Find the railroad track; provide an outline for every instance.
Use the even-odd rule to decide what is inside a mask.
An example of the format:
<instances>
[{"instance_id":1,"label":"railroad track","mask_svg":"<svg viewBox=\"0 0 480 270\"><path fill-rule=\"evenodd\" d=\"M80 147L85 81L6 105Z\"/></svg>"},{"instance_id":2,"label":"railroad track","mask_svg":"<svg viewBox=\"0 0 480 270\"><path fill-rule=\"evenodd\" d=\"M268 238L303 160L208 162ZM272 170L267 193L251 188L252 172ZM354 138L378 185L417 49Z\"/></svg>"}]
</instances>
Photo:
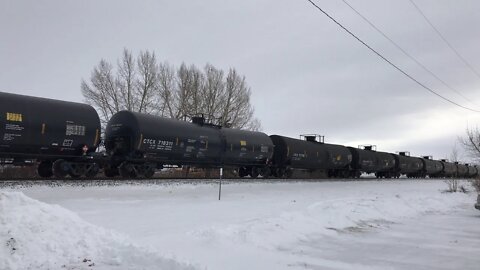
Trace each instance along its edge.
<instances>
[{"instance_id":1,"label":"railroad track","mask_svg":"<svg viewBox=\"0 0 480 270\"><path fill-rule=\"evenodd\" d=\"M82 187L97 186L109 186L132 185L171 185L194 184L215 184L219 183L219 179L191 178L171 178L141 179L100 178L90 179L38 179L26 178L24 179L0 180L0 188L17 187L44 186L49 186L53 187L60 186L78 186ZM326 179L286 179L270 178L266 179L258 178L228 178L222 179L222 183L226 184L241 183L275 183L298 182L334 182L339 181L346 182L369 181L393 181L399 179L387 179L367 178L351 179L353 178L343 179L328 178ZM418 179L419 181L432 180L443 180L441 179Z\"/></svg>"}]
</instances>

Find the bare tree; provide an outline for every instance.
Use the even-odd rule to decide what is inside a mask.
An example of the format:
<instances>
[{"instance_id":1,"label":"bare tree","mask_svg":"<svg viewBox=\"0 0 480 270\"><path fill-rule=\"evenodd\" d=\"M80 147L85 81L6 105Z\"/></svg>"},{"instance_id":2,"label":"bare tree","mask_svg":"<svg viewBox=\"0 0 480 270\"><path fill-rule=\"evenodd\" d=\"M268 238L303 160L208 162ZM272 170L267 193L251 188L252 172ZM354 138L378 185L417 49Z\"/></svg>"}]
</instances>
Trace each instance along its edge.
<instances>
[{"instance_id":1,"label":"bare tree","mask_svg":"<svg viewBox=\"0 0 480 270\"><path fill-rule=\"evenodd\" d=\"M176 85L175 68L166 62L159 64L158 70L158 81L159 85L157 90L159 95L162 102L160 113L161 116L172 118L177 118L178 112L177 113L176 98L177 89Z\"/></svg>"},{"instance_id":2,"label":"bare tree","mask_svg":"<svg viewBox=\"0 0 480 270\"><path fill-rule=\"evenodd\" d=\"M200 70L196 66L192 65L189 70L191 80L190 81L190 94L191 92L189 103L189 115L197 115L204 112L202 100L202 94L201 89L203 88L204 80L204 76Z\"/></svg>"},{"instance_id":3,"label":"bare tree","mask_svg":"<svg viewBox=\"0 0 480 270\"><path fill-rule=\"evenodd\" d=\"M261 125L259 120L253 117L253 108L250 102L251 91L246 82L245 77L239 75L235 69L230 69L226 77L222 70L216 68L212 65L208 64L204 67L203 72L193 65L188 67L183 63L177 71L177 101L178 103L177 118L201 114L207 117L213 123L219 125L242 129L259 130Z\"/></svg>"},{"instance_id":4,"label":"bare tree","mask_svg":"<svg viewBox=\"0 0 480 270\"><path fill-rule=\"evenodd\" d=\"M474 180L470 180L472 185L479 194L480 194L480 179L472 179Z\"/></svg>"},{"instance_id":5,"label":"bare tree","mask_svg":"<svg viewBox=\"0 0 480 270\"><path fill-rule=\"evenodd\" d=\"M464 137L460 137L459 140L464 149L466 154L474 161L479 162L480 160L480 131L478 127L472 128L468 128L467 126L466 132L466 136Z\"/></svg>"},{"instance_id":6,"label":"bare tree","mask_svg":"<svg viewBox=\"0 0 480 270\"><path fill-rule=\"evenodd\" d=\"M136 72L135 67L135 62L131 52L124 48L122 60L117 62L118 72L117 79L116 83L121 95L121 99L123 103L123 108L130 111L134 111L135 102L134 97Z\"/></svg>"},{"instance_id":7,"label":"bare tree","mask_svg":"<svg viewBox=\"0 0 480 270\"><path fill-rule=\"evenodd\" d=\"M458 190L458 179L454 178L450 178L452 179L448 179L444 180L448 187L447 192L457 192ZM450 155L450 161L453 162L458 162L459 160L459 151L457 145L457 143L455 143L452 148L452 151Z\"/></svg>"},{"instance_id":8,"label":"bare tree","mask_svg":"<svg viewBox=\"0 0 480 270\"><path fill-rule=\"evenodd\" d=\"M100 111L100 117L103 124L105 124L112 115L120 110L120 94L116 87L116 83L112 73L112 67L110 63L102 59L92 72L91 76L90 85L82 79L81 87L81 91L87 102Z\"/></svg>"},{"instance_id":9,"label":"bare tree","mask_svg":"<svg viewBox=\"0 0 480 270\"><path fill-rule=\"evenodd\" d=\"M221 98L224 93L225 86L224 79L224 71L220 70L209 64L204 67L205 81L202 88L203 104L203 109L206 116L211 119L217 121L220 117L220 112L221 106L220 102Z\"/></svg>"},{"instance_id":10,"label":"bare tree","mask_svg":"<svg viewBox=\"0 0 480 270\"><path fill-rule=\"evenodd\" d=\"M247 130L256 131L262 131L261 123L259 119L255 117L245 126L246 131Z\"/></svg>"},{"instance_id":11,"label":"bare tree","mask_svg":"<svg viewBox=\"0 0 480 270\"><path fill-rule=\"evenodd\" d=\"M117 66L116 71L108 61L102 59L92 72L89 83L82 79L81 89L86 101L100 111L101 120L104 125L112 115L121 110L127 110L185 120L195 115L204 114L213 124L243 129L260 130L260 121L253 116L254 111L250 102L251 90L247 85L245 77L238 74L235 69L230 69L227 74L222 70L216 68L209 63L202 69L182 63L178 69L166 62L158 64L154 52L144 51L135 59L130 51L124 49L121 60L117 60Z\"/></svg>"},{"instance_id":12,"label":"bare tree","mask_svg":"<svg viewBox=\"0 0 480 270\"><path fill-rule=\"evenodd\" d=\"M122 59L117 62L117 70L115 71L110 63L103 59L99 63L92 72L89 83L82 79L81 87L82 93L86 101L100 111L100 118L104 126L114 113L125 110L147 113L157 113L158 108L157 89L159 85L158 80L158 67L154 53L147 52L140 52L136 62L130 51L124 48Z\"/></svg>"},{"instance_id":13,"label":"bare tree","mask_svg":"<svg viewBox=\"0 0 480 270\"><path fill-rule=\"evenodd\" d=\"M460 137L459 140L469 158L474 162L477 163L480 161L480 130L477 128L479 127L471 128L466 127L466 137ZM478 175L476 179L470 180L473 187L480 193L480 180ZM480 170L480 166L476 169Z\"/></svg>"},{"instance_id":14,"label":"bare tree","mask_svg":"<svg viewBox=\"0 0 480 270\"><path fill-rule=\"evenodd\" d=\"M457 143L454 143L453 148L452 146L452 150L450 154L449 160L452 162L459 162L460 157L460 153L458 147L457 148Z\"/></svg>"},{"instance_id":15,"label":"bare tree","mask_svg":"<svg viewBox=\"0 0 480 270\"><path fill-rule=\"evenodd\" d=\"M230 69L226 77L224 94L221 99L221 109L220 124L225 125L229 125L236 128L244 129L253 119L253 109L250 103L251 90L246 83L245 77L239 75L235 69Z\"/></svg>"},{"instance_id":16,"label":"bare tree","mask_svg":"<svg viewBox=\"0 0 480 270\"><path fill-rule=\"evenodd\" d=\"M143 113L158 114L158 102L159 102L157 94L158 94L158 88L159 84L158 79L158 66L156 62L156 58L154 53L150 53L149 51L145 51L140 53L137 61L138 71L139 75L136 81L136 89L135 93L137 97L137 107L135 111Z\"/></svg>"},{"instance_id":17,"label":"bare tree","mask_svg":"<svg viewBox=\"0 0 480 270\"><path fill-rule=\"evenodd\" d=\"M185 63L182 63L180 67L177 72L177 88L178 90L176 94L176 110L177 112L175 118L180 119L186 120L190 113L190 102L192 94L192 76L188 68Z\"/></svg>"}]
</instances>

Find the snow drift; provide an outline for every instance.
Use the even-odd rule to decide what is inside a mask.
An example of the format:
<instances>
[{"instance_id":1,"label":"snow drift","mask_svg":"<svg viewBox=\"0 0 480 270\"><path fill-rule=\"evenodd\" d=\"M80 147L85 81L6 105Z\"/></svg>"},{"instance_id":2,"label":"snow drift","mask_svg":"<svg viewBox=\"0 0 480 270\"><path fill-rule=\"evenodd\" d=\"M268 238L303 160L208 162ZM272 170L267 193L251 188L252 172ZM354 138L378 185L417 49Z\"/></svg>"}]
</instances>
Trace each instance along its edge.
<instances>
[{"instance_id":1,"label":"snow drift","mask_svg":"<svg viewBox=\"0 0 480 270\"><path fill-rule=\"evenodd\" d=\"M157 253L130 243L126 237L119 234L88 223L72 212L57 205L50 205L30 198L19 192L0 192L0 269L120 269L167 269L172 270L193 269L193 267L177 262L173 259L161 257Z\"/></svg>"},{"instance_id":2,"label":"snow drift","mask_svg":"<svg viewBox=\"0 0 480 270\"><path fill-rule=\"evenodd\" d=\"M336 199L314 198L311 203L292 211L281 211L269 217L250 219L234 224L225 224L192 230L189 234L208 241L225 241L240 244L253 245L265 249L275 250L287 246L297 245L298 242L307 241L314 236L334 236L340 233L357 233L379 228L389 227L394 224L430 213L445 213L456 209L469 202L469 197L462 193L450 194L444 194L434 190L432 194L425 194L418 192L396 194L395 190L368 196L364 195L357 197L344 197Z\"/></svg>"}]
</instances>

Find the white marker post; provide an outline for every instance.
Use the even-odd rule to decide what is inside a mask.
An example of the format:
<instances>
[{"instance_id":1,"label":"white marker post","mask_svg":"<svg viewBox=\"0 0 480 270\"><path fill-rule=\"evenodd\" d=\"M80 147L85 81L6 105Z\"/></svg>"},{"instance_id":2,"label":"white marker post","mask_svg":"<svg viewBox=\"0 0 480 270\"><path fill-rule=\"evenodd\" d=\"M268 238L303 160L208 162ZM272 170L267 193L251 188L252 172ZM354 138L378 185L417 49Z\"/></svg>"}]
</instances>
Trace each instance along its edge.
<instances>
[{"instance_id":1,"label":"white marker post","mask_svg":"<svg viewBox=\"0 0 480 270\"><path fill-rule=\"evenodd\" d=\"M218 200L221 200L221 193L222 183L223 171L223 167L221 167L220 170L219 186L219 191Z\"/></svg>"}]
</instances>

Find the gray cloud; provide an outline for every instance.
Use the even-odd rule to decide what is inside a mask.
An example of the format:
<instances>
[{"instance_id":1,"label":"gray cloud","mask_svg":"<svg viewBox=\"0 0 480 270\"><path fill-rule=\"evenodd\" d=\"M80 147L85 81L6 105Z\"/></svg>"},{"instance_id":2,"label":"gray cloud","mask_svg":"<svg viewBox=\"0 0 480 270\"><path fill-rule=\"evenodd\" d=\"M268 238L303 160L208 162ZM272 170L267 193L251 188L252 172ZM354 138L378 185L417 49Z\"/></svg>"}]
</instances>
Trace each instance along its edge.
<instances>
[{"instance_id":1,"label":"gray cloud","mask_svg":"<svg viewBox=\"0 0 480 270\"><path fill-rule=\"evenodd\" d=\"M471 126L479 122L478 114L458 109L423 90L363 47L305 1L244 1L222 0L196 1L1 1L0 6L0 32L2 36L0 47L0 91L5 91L81 102L80 79L89 77L93 66L102 58L114 62L125 46L137 53L143 49L155 50L159 59L178 65L183 61L201 66L208 62L223 68L234 67L244 74L253 91L252 100L266 133L277 133L295 137L304 132L316 132L326 135L329 142L351 144L371 143L386 151L409 150L414 154L431 154L441 157L447 156L458 135L462 135L467 124ZM440 40L414 9L408 1L350 0L351 4L375 23L402 47L474 102L480 105L480 80L471 73ZM416 0L418 4L432 21L461 53L479 70L480 18L478 14L480 3L474 0L452 1ZM474 106L450 91L413 63L366 24L341 1L319 1L319 4L367 42L405 70L449 98L466 106Z\"/></svg>"}]
</instances>

